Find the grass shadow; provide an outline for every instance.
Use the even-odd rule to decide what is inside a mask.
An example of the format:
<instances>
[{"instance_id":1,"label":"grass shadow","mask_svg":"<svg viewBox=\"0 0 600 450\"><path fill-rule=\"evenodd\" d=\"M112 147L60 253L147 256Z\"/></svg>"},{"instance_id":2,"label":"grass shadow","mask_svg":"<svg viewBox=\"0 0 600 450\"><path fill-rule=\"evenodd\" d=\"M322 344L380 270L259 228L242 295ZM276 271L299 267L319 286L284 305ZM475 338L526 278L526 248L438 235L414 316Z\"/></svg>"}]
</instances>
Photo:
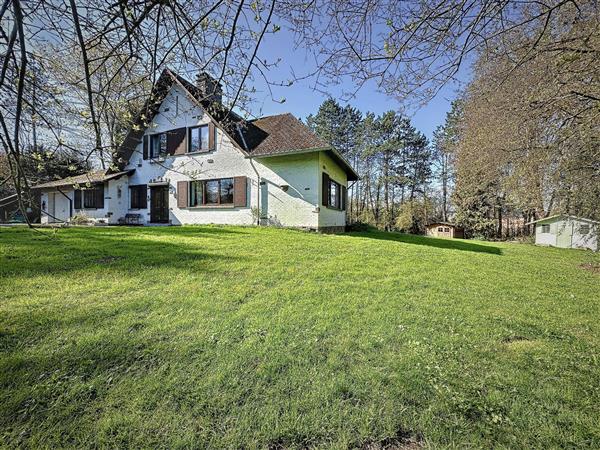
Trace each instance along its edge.
<instances>
[{"instance_id":1,"label":"grass shadow","mask_svg":"<svg viewBox=\"0 0 600 450\"><path fill-rule=\"evenodd\" d=\"M444 249L457 250L500 255L502 254L501 248L494 246L475 243L460 239L444 239L425 236L398 233L396 232L370 231L365 232L355 232L345 233L349 236L390 241L399 242L414 245L420 245Z\"/></svg>"},{"instance_id":2,"label":"grass shadow","mask_svg":"<svg viewBox=\"0 0 600 450\"><path fill-rule=\"evenodd\" d=\"M216 228L188 229L175 227L150 229L114 227L109 228L75 228L58 232L54 237L45 237L32 234L24 239L24 233L32 233L28 230L3 234L0 240L4 249L0 254L0 275L5 278L61 273L94 269L103 271L112 270L142 271L146 269L165 267L177 270L197 270L210 271L214 262L224 259L235 259L235 257L204 251L204 248L193 244L177 242L173 237L198 237L216 239L223 233L228 235L237 231ZM158 239L147 239L148 235Z\"/></svg>"}]
</instances>

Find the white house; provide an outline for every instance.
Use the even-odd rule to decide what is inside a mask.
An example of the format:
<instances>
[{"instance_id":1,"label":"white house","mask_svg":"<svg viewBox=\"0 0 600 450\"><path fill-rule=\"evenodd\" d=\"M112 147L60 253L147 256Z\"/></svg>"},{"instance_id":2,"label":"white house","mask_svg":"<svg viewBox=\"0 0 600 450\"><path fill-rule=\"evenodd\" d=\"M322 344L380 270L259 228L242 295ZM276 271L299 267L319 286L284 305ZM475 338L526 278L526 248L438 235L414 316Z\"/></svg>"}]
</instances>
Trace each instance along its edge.
<instances>
[{"instance_id":1,"label":"white house","mask_svg":"<svg viewBox=\"0 0 600 450\"><path fill-rule=\"evenodd\" d=\"M42 195L42 223L69 221L74 215L83 213L94 220L111 224L138 222L142 224L261 224L329 231L343 231L346 221L347 183L358 179L358 175L347 161L333 148L318 138L290 113L247 121L222 106L220 99L220 86L206 74L202 74L195 85L166 69L155 86L151 97L118 151L118 170L100 171L38 185Z\"/></svg>"},{"instance_id":2,"label":"white house","mask_svg":"<svg viewBox=\"0 0 600 450\"><path fill-rule=\"evenodd\" d=\"M530 222L529 224L535 224L535 243L539 245L545 245L566 248L587 248L595 251L599 251L600 222L588 219L567 215L556 215Z\"/></svg>"}]
</instances>

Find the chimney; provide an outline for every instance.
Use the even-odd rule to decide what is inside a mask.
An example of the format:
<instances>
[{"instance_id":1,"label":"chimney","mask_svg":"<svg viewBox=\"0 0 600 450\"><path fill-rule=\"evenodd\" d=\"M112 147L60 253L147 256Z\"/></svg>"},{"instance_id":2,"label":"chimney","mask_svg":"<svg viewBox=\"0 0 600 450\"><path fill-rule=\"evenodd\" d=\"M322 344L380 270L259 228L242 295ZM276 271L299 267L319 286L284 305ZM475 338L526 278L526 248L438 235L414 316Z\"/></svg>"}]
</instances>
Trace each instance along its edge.
<instances>
[{"instance_id":1,"label":"chimney","mask_svg":"<svg viewBox=\"0 0 600 450\"><path fill-rule=\"evenodd\" d=\"M222 87L220 83L205 72L202 72L197 75L196 81L196 85L206 99L220 104L222 103Z\"/></svg>"}]
</instances>

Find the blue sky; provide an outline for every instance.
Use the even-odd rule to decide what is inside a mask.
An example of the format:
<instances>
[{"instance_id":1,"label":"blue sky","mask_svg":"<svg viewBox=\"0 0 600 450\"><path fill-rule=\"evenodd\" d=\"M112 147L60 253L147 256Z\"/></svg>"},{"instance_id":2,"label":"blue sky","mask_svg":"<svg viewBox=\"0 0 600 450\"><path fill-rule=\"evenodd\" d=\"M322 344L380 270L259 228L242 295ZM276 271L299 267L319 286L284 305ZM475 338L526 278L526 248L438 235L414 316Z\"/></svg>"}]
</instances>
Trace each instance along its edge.
<instances>
[{"instance_id":1,"label":"blue sky","mask_svg":"<svg viewBox=\"0 0 600 450\"><path fill-rule=\"evenodd\" d=\"M306 80L296 83L290 87L272 87L274 99L286 98L285 103L281 104L273 101L262 78L256 78L254 87L258 90L252 112L256 115L267 115L290 112L303 120L308 114L317 112L319 106L328 96L311 88L311 84L315 80ZM281 61L276 69L271 70L269 76L272 81L288 81L293 70L298 75L308 73L315 68L303 49L294 49L293 36L287 31L283 29L275 35L267 35L259 52L262 58L267 57L271 62L281 57ZM456 96L460 85L456 83L445 87L428 104L417 109L409 109L404 111L411 119L414 126L431 138L434 129L444 122L446 112L450 109L450 103ZM388 110L402 111L404 105L395 99L378 92L374 82L361 89L355 98L347 102L364 113L370 111L379 114ZM339 100L343 93L353 89L349 80L330 90L331 96ZM463 68L458 78L464 82L469 78L469 68ZM346 102L340 102L343 106Z\"/></svg>"}]
</instances>

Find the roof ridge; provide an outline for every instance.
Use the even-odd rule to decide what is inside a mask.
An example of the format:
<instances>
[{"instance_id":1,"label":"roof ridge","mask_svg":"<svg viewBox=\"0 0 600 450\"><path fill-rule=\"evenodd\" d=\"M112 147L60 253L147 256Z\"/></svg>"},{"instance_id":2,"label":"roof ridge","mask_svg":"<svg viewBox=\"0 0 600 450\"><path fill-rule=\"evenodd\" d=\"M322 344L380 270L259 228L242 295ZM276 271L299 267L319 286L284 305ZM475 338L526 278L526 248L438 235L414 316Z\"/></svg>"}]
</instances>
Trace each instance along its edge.
<instances>
[{"instance_id":1,"label":"roof ridge","mask_svg":"<svg viewBox=\"0 0 600 450\"><path fill-rule=\"evenodd\" d=\"M259 117L248 121L249 122L251 123L255 121L269 118L278 117L282 116L289 115L297 119L298 120L295 116L295 115L290 112L284 112L286 113L273 114Z\"/></svg>"}]
</instances>

